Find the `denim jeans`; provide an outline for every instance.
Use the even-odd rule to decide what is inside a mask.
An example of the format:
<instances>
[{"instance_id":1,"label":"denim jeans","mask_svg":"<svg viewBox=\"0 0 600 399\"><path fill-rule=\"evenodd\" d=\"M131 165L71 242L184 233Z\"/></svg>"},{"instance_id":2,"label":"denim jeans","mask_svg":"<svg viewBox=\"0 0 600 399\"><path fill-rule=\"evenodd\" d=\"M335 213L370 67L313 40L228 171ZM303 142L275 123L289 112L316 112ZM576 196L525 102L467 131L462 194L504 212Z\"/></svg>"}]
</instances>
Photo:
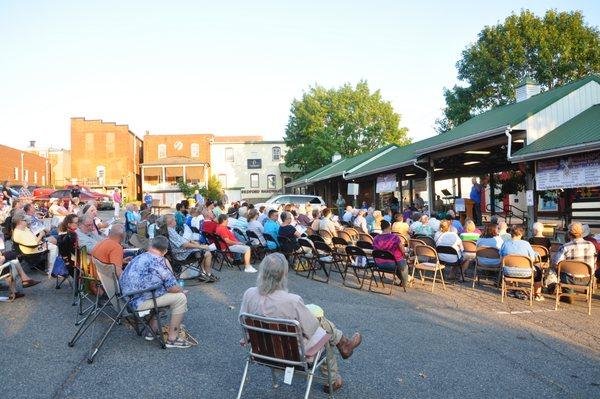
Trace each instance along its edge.
<instances>
[{"instance_id":1,"label":"denim jeans","mask_svg":"<svg viewBox=\"0 0 600 399\"><path fill-rule=\"evenodd\" d=\"M567 284L580 285L585 286L589 284L589 278L575 278L567 273L561 272L560 277L561 282ZM565 294L566 293L574 293L574 289L564 289Z\"/></svg>"},{"instance_id":2,"label":"denim jeans","mask_svg":"<svg viewBox=\"0 0 600 399\"><path fill-rule=\"evenodd\" d=\"M399 270L395 273L401 280L404 287L406 287L408 283L408 268L405 260L403 259L397 262L399 265ZM385 263L377 264L377 269L385 271L392 272L396 269L396 264L391 262L387 262Z\"/></svg>"}]
</instances>

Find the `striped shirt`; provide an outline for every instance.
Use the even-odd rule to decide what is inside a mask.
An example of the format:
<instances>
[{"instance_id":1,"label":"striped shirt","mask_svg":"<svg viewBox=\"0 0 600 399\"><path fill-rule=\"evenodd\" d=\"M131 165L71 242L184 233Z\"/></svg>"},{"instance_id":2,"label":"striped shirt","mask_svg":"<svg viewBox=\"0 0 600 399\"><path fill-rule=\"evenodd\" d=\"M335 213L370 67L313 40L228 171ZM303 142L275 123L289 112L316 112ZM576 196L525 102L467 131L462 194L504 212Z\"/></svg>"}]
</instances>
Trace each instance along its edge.
<instances>
[{"instance_id":1,"label":"striped shirt","mask_svg":"<svg viewBox=\"0 0 600 399\"><path fill-rule=\"evenodd\" d=\"M596 252L595 247L592 243L581 238L576 238L571 241L564 244L556 255L555 262L558 263L563 260L571 260L582 261L591 266L593 271L595 269L596 257Z\"/></svg>"}]
</instances>

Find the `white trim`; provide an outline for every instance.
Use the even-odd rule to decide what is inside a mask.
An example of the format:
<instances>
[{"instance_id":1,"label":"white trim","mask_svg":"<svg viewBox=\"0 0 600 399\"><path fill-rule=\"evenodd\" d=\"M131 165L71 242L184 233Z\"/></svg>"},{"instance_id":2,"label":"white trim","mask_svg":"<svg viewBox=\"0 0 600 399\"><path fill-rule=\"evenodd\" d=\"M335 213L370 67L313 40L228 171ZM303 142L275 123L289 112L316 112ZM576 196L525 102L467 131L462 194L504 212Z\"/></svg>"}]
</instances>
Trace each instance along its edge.
<instances>
[{"instance_id":1,"label":"white trim","mask_svg":"<svg viewBox=\"0 0 600 399\"><path fill-rule=\"evenodd\" d=\"M590 142L566 147L557 148L549 150L541 151L519 156L514 156L509 160L514 163L532 160L547 159L545 158L559 157L584 152L589 152L597 150L600 150L600 142Z\"/></svg>"},{"instance_id":2,"label":"white trim","mask_svg":"<svg viewBox=\"0 0 600 399\"><path fill-rule=\"evenodd\" d=\"M415 153L417 156L429 154L436 151L452 147L457 145L466 144L473 141L473 140L477 140L492 137L497 135L504 134L505 130L512 127L509 125L504 125L492 129L474 134L468 135L468 136L445 142L432 146L425 147L419 150L415 150ZM449 133L441 133L442 136Z\"/></svg>"}]
</instances>

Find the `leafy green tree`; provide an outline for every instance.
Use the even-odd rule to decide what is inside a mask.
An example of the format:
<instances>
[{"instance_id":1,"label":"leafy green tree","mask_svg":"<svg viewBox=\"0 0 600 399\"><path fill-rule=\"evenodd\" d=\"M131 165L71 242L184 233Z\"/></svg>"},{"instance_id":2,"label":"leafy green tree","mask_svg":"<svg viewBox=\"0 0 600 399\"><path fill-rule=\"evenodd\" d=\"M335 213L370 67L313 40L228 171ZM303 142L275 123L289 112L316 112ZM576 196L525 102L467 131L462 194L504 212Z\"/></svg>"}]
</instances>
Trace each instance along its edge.
<instances>
[{"instance_id":1,"label":"leafy green tree","mask_svg":"<svg viewBox=\"0 0 600 399\"><path fill-rule=\"evenodd\" d=\"M540 18L527 9L517 14L512 14L502 23L492 26L487 26L479 33L477 41L466 48L462 53L462 58L457 62L458 78L468 85L443 89L446 105L442 117L436 121L438 133L445 132L469 119L476 114L513 101L515 89L519 82L528 77L533 78L546 90L571 82L591 73L600 72L600 37L598 28L587 25L581 12L559 12L550 9Z\"/></svg>"},{"instance_id":2,"label":"leafy green tree","mask_svg":"<svg viewBox=\"0 0 600 399\"><path fill-rule=\"evenodd\" d=\"M222 195L221 192L222 188L220 182L216 176L212 174L209 178L207 186L200 187L198 184L190 184L185 181L181 179L178 182L179 189L183 192L184 196L188 198L193 196L196 190L206 199L210 199L214 201L220 200Z\"/></svg>"},{"instance_id":3,"label":"leafy green tree","mask_svg":"<svg viewBox=\"0 0 600 399\"><path fill-rule=\"evenodd\" d=\"M379 91L371 92L366 81L361 81L354 88L348 83L337 89L328 89L317 85L309 89L302 98L293 100L289 119L286 130L285 142L289 149L285 157L287 166L298 165L306 172L316 169L331 162L332 155L338 151L343 157L351 157L390 143L403 145L411 142L407 137L408 129L399 127L400 115L395 113L390 102L383 100Z\"/></svg>"}]
</instances>

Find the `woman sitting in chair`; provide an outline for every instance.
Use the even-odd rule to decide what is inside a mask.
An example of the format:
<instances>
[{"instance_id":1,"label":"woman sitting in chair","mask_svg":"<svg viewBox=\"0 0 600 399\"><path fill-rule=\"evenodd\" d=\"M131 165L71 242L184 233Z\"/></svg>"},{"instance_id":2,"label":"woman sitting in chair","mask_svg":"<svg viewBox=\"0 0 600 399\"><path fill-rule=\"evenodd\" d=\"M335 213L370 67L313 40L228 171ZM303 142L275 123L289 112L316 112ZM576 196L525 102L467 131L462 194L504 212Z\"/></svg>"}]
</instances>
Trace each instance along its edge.
<instances>
[{"instance_id":1,"label":"woman sitting in chair","mask_svg":"<svg viewBox=\"0 0 600 399\"><path fill-rule=\"evenodd\" d=\"M268 317L297 320L303 332L305 348L308 349L327 333L331 335L330 344L337 346L342 358L347 359L352 355L354 349L360 345L362 338L359 333L355 333L352 338L345 337L341 331L337 329L333 323L323 317L318 320L305 305L301 297L297 295L289 293L287 286L288 263L284 255L279 253L274 253L265 257L260 265L257 280L257 286L250 288L244 293L240 309L240 314L245 313L254 314ZM333 375L333 391L339 389L344 382L339 374L335 356L332 356L333 360L330 371ZM325 386L324 390L328 393L329 387ZM242 341L241 345L246 345L246 341Z\"/></svg>"},{"instance_id":2,"label":"woman sitting in chair","mask_svg":"<svg viewBox=\"0 0 600 399\"><path fill-rule=\"evenodd\" d=\"M451 247L455 249L458 256L450 254L440 253L439 256L440 261L450 264L456 264L461 261L464 249L462 241L456 232L450 231L451 223L447 220L443 220L440 224L439 234L435 239L437 247L443 246L446 247ZM449 272L449 279L455 279L455 271L453 267ZM466 262L461 264L463 271L470 264Z\"/></svg>"},{"instance_id":3,"label":"woman sitting in chair","mask_svg":"<svg viewBox=\"0 0 600 399\"><path fill-rule=\"evenodd\" d=\"M406 261L404 258L404 248L399 236L391 232L391 227L389 222L382 219L381 224L382 233L373 238L373 249L386 251L392 254L397 262L400 266L400 270L397 271L397 275L401 280L404 287L407 287L409 281L408 268ZM391 262L385 263L380 259L375 259L378 269L392 271L396 270L396 264Z\"/></svg>"},{"instance_id":4,"label":"woman sitting in chair","mask_svg":"<svg viewBox=\"0 0 600 399\"><path fill-rule=\"evenodd\" d=\"M503 257L510 255L520 255L528 257L535 261L536 257L536 253L532 248L530 243L522 239L524 232L524 228L517 226L513 226L510 232L512 240L504 242L499 253ZM538 266L534 265L535 269L534 280L534 286L535 300L540 301L545 300L541 292L542 282L542 271ZM512 268L508 265L503 267L503 273L508 276L515 277L527 277L531 276L531 272L526 269L520 268ZM521 299L527 299L526 296L517 290L516 295Z\"/></svg>"}]
</instances>

